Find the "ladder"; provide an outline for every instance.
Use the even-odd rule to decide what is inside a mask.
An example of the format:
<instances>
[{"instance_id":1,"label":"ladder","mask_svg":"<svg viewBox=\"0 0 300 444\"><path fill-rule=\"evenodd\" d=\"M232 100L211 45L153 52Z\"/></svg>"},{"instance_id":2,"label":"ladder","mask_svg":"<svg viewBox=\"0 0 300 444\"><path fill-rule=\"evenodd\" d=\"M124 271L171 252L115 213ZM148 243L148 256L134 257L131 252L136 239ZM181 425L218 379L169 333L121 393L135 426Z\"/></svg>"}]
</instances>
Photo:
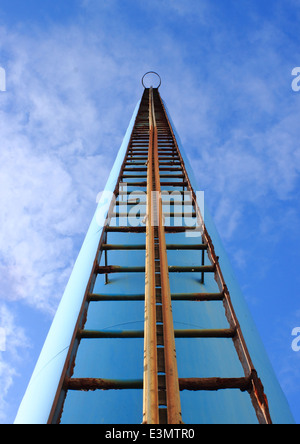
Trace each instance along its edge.
<instances>
[{"instance_id":1,"label":"ladder","mask_svg":"<svg viewBox=\"0 0 300 444\"><path fill-rule=\"evenodd\" d=\"M264 388L251 359L211 238L205 226L200 209L172 128L158 89L159 88L145 88L138 113L107 217L90 277L66 362L49 419L49 423L59 423L68 391L123 390L138 389L143 390L143 424L183 424L181 409L180 390L209 391L237 389L249 393L259 424L272 424ZM98 338L144 338L144 370L143 379L133 380L118 380L94 378L74 378L73 374L77 353L82 341ZM239 378L178 378L175 338L225 338L232 341L245 375ZM85 329L90 302L125 301L145 301L144 329L123 331ZM223 302L228 325L227 329L197 329L175 330L173 324L172 301L194 301L198 303L210 301ZM142 273L145 277L145 293L137 295L123 295L95 294L95 280L102 276L108 286L113 273L123 274ZM197 293L171 294L169 278L172 273L200 273L202 285L208 272L213 274L219 290L214 293ZM198 222L193 229L200 231L201 243L168 244L165 237L169 233L184 233L192 229L184 224L176 225L177 217L187 216ZM145 264L122 266L109 264L109 252L114 251L136 251L145 251ZM177 255L190 250L199 251L202 259L198 266L168 265L167 251L177 251ZM146 234L146 242L141 244L134 242L127 244L109 244L110 233ZM142 224L130 223L131 211L140 196L144 211L139 215L144 218ZM176 210L183 207L186 199L189 203L189 213ZM163 197L171 193L175 196L171 203ZM128 222L120 225L116 223L124 220ZM209 260L209 265L205 263L205 255Z\"/></svg>"}]
</instances>

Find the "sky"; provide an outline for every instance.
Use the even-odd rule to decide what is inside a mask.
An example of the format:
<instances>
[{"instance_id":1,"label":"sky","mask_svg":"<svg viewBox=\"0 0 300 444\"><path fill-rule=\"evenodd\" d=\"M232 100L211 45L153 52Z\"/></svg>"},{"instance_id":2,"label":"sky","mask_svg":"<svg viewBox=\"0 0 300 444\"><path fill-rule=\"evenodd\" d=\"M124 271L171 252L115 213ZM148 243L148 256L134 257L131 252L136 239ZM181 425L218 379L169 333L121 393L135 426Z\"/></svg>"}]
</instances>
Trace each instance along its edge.
<instances>
[{"instance_id":1,"label":"sky","mask_svg":"<svg viewBox=\"0 0 300 444\"><path fill-rule=\"evenodd\" d=\"M0 91L0 413L0 424L12 423L45 339L96 206L96 197L104 187L134 109L143 91L140 78L149 70L157 71L162 78L161 95L166 103L201 187L277 376L289 402L296 421L300 424L300 352L292 351L292 331L300 325L299 283L300 217L299 199L300 181L300 93L292 89L292 70L300 65L300 4L298 0L66 0L0 0L0 67L6 72L6 91Z\"/></svg>"}]
</instances>

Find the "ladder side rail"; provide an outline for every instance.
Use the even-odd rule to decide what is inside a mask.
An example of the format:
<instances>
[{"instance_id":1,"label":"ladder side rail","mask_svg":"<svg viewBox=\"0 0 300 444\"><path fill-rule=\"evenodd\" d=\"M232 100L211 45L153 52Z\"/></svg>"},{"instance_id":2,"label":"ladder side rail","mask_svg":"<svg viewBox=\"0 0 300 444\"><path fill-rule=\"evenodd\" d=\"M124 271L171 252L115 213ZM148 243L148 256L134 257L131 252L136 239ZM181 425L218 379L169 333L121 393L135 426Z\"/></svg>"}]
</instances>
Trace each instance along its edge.
<instances>
[{"instance_id":1,"label":"ladder side rail","mask_svg":"<svg viewBox=\"0 0 300 444\"><path fill-rule=\"evenodd\" d=\"M161 193L161 187L159 169L158 140L158 131L155 113L153 93L152 93L154 133L154 165L156 186L156 190L158 198L158 222L159 244L159 249L161 273L161 286L162 302L163 320L164 342L164 346L166 373L166 384L167 404L168 424L178 424L182 423L180 396L175 343L175 339L171 300L167 254L163 217L163 213Z\"/></svg>"},{"instance_id":2,"label":"ladder side rail","mask_svg":"<svg viewBox=\"0 0 300 444\"><path fill-rule=\"evenodd\" d=\"M145 276L145 305L144 344L144 380L143 403L143 424L159 424L159 419L158 380L157 375L158 371L157 354L156 319L156 302L155 279L155 261L154 238L154 228L152 220L152 201L153 179L152 175L153 155L153 127L151 115L152 109L149 103L149 143L147 167L147 184L146 237L146 253ZM150 90L149 92L149 101L150 103Z\"/></svg>"}]
</instances>

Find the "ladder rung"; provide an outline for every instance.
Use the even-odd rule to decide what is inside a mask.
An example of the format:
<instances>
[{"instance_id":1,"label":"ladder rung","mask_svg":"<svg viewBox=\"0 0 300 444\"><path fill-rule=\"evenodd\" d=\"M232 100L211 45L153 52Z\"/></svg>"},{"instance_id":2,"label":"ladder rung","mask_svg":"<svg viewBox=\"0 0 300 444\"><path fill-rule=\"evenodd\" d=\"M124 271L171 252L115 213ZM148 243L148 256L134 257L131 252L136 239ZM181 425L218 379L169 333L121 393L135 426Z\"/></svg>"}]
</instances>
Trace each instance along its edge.
<instances>
[{"instance_id":1,"label":"ladder rung","mask_svg":"<svg viewBox=\"0 0 300 444\"><path fill-rule=\"evenodd\" d=\"M120 338L124 339L129 338L131 339L136 338L144 338L144 330L114 331L104 330L106 331L79 330L78 335L80 338L85 339L111 339Z\"/></svg>"},{"instance_id":2,"label":"ladder rung","mask_svg":"<svg viewBox=\"0 0 300 444\"><path fill-rule=\"evenodd\" d=\"M110 250L114 251L133 250L145 250L145 244L131 245L124 244L120 245L114 244L116 245L108 244L103 244L101 248L103 250L109 251ZM197 250L195 251L202 250L207 250L208 246L207 244L184 245L181 244L167 244L166 246L167 250Z\"/></svg>"},{"instance_id":3,"label":"ladder rung","mask_svg":"<svg viewBox=\"0 0 300 444\"><path fill-rule=\"evenodd\" d=\"M134 233L145 233L147 228L143 227L138 227L124 226L118 227L110 226L106 226L105 229L107 232ZM170 227L166 226L165 228L165 232L168 233L174 233L197 232L201 232L201 228L196 228L198 229L182 226L173 226L175 227L170 226Z\"/></svg>"},{"instance_id":4,"label":"ladder rung","mask_svg":"<svg viewBox=\"0 0 300 444\"><path fill-rule=\"evenodd\" d=\"M110 265L112 266L98 266L97 271L98 274L102 274L121 273L136 273L145 272L145 268L144 266L138 267L140 266L134 267L129 267Z\"/></svg>"},{"instance_id":5,"label":"ladder rung","mask_svg":"<svg viewBox=\"0 0 300 444\"><path fill-rule=\"evenodd\" d=\"M170 250L197 250L195 251L202 250L207 250L209 245L205 244L185 245L177 244L167 244L167 249Z\"/></svg>"},{"instance_id":6,"label":"ladder rung","mask_svg":"<svg viewBox=\"0 0 300 444\"><path fill-rule=\"evenodd\" d=\"M164 216L167 218L171 218L175 217L180 218L184 217L193 218L195 219L197 217L196 213L190 212L168 212L163 211ZM138 214L131 214L127 212L113 212L109 215L114 218L119 217L142 217L146 216L146 212L140 212L140 210ZM134 205L138 205L138 206L142 205L146 205L146 203L142 203L137 204L131 204Z\"/></svg>"},{"instance_id":7,"label":"ladder rung","mask_svg":"<svg viewBox=\"0 0 300 444\"><path fill-rule=\"evenodd\" d=\"M175 337L178 338L233 338L236 334L236 330L235 328L232 328L228 329L193 329L179 330L175 330Z\"/></svg>"},{"instance_id":8,"label":"ladder rung","mask_svg":"<svg viewBox=\"0 0 300 444\"><path fill-rule=\"evenodd\" d=\"M135 178L140 179L138 178L142 179L146 179L147 177L147 175L135 175L129 174L131 175L122 175L122 180L127 179L137 179Z\"/></svg>"},{"instance_id":9,"label":"ladder rung","mask_svg":"<svg viewBox=\"0 0 300 444\"><path fill-rule=\"evenodd\" d=\"M191 193L189 191L175 190L162 190L162 193L167 193L165 195L168 196L167 192L168 194L169 192L172 198L172 193L174 193L175 191L176 195L176 197L180 197L181 196L177 196L177 194L182 194L180 195L186 196L187 193ZM192 201L190 200L186 202L190 205L192 204ZM181 183L178 183L178 186L182 186L183 185L182 181ZM164 197L164 195L164 194L161 196ZM184 201L180 202L183 203L184 203ZM163 185L162 182L161 185Z\"/></svg>"},{"instance_id":10,"label":"ladder rung","mask_svg":"<svg viewBox=\"0 0 300 444\"><path fill-rule=\"evenodd\" d=\"M233 338L236 334L236 329L232 328L230 329L197 329L175 330L175 338ZM95 339L130 338L130 339L137 338L144 338L144 330L113 331L107 330L103 331L93 330L79 330L78 336L83 339Z\"/></svg>"},{"instance_id":11,"label":"ladder rung","mask_svg":"<svg viewBox=\"0 0 300 444\"><path fill-rule=\"evenodd\" d=\"M119 207L133 206L140 205L138 206L144 205L144 206L148 203L144 202L141 202L137 203L135 198L135 202L131 202L130 200L128 201L118 201L114 204Z\"/></svg>"},{"instance_id":12,"label":"ladder rung","mask_svg":"<svg viewBox=\"0 0 300 444\"><path fill-rule=\"evenodd\" d=\"M164 216L167 217L185 217L196 218L197 216L197 214L196 213L185 211L187 212L171 212L163 211Z\"/></svg>"},{"instance_id":13,"label":"ladder rung","mask_svg":"<svg viewBox=\"0 0 300 444\"><path fill-rule=\"evenodd\" d=\"M145 145L136 146L136 148L130 149L129 148L128 155L129 158L134 157L137 155L145 156L148 153L149 149L147 148L141 148L146 145L144 144ZM164 155L165 153L168 157L170 155L178 157L177 152L174 148L170 147L166 148L158 147L158 153Z\"/></svg>"},{"instance_id":14,"label":"ladder rung","mask_svg":"<svg viewBox=\"0 0 300 444\"><path fill-rule=\"evenodd\" d=\"M113 380L109 379L89 378L69 378L65 383L65 385L68 390L81 391L109 390L118 390L139 389L143 389L143 380Z\"/></svg>"},{"instance_id":15,"label":"ladder rung","mask_svg":"<svg viewBox=\"0 0 300 444\"><path fill-rule=\"evenodd\" d=\"M184 272L215 272L216 268L216 266L214 265L207 266L203 265L205 266L169 266L169 272L177 272L175 273Z\"/></svg>"},{"instance_id":16,"label":"ladder rung","mask_svg":"<svg viewBox=\"0 0 300 444\"><path fill-rule=\"evenodd\" d=\"M167 162L165 161L166 162L161 162L162 159L160 159L160 163L159 168L160 170L162 166L175 166L175 165L179 166L180 165L181 167L181 162L177 160Z\"/></svg>"},{"instance_id":17,"label":"ladder rung","mask_svg":"<svg viewBox=\"0 0 300 444\"><path fill-rule=\"evenodd\" d=\"M199 391L215 391L227 389L238 389L242 391L246 391L250 390L252 386L251 381L251 377L244 377L240 378L183 378L179 379L180 390Z\"/></svg>"},{"instance_id":18,"label":"ladder rung","mask_svg":"<svg viewBox=\"0 0 300 444\"><path fill-rule=\"evenodd\" d=\"M147 171L147 168L146 167L142 168L135 168L129 167L131 168L124 168L124 171L131 171L129 172L133 171L131 172L136 171L143 172Z\"/></svg>"},{"instance_id":19,"label":"ladder rung","mask_svg":"<svg viewBox=\"0 0 300 444\"><path fill-rule=\"evenodd\" d=\"M139 153L144 154L148 152L149 151L147 147L146 149L145 147L147 144L145 143L143 144L139 144L141 145L136 144L131 148L130 148L128 153L131 155L133 155L133 153Z\"/></svg>"},{"instance_id":20,"label":"ladder rung","mask_svg":"<svg viewBox=\"0 0 300 444\"><path fill-rule=\"evenodd\" d=\"M116 193L116 196L120 196L118 195L125 196L130 196L132 199L136 197L134 196L144 196L148 193L146 191L142 191L138 190L127 192L129 191L124 191L120 190L120 191ZM127 182L126 185L128 185Z\"/></svg>"},{"instance_id":21,"label":"ladder rung","mask_svg":"<svg viewBox=\"0 0 300 444\"><path fill-rule=\"evenodd\" d=\"M126 226L120 227L106 226L105 228L106 232L110 232L129 233L144 233L146 232L146 228L144 227L136 227Z\"/></svg>"},{"instance_id":22,"label":"ladder rung","mask_svg":"<svg viewBox=\"0 0 300 444\"><path fill-rule=\"evenodd\" d=\"M117 245L103 244L101 248L103 250L110 251L108 250L117 251L138 250L145 250L145 246L144 244L140 245Z\"/></svg>"},{"instance_id":23,"label":"ladder rung","mask_svg":"<svg viewBox=\"0 0 300 444\"><path fill-rule=\"evenodd\" d=\"M173 226L175 227L169 226L165 226L165 232L168 233L178 233L193 232L197 232L201 233L202 231L200 227L194 228L183 226Z\"/></svg>"},{"instance_id":24,"label":"ladder rung","mask_svg":"<svg viewBox=\"0 0 300 444\"><path fill-rule=\"evenodd\" d=\"M173 162L178 161L176 162L180 161L180 158L177 156L173 156L169 155L171 156L159 156L159 161L175 161Z\"/></svg>"},{"instance_id":25,"label":"ladder rung","mask_svg":"<svg viewBox=\"0 0 300 444\"><path fill-rule=\"evenodd\" d=\"M124 266L110 265L108 266L98 266L97 271L98 274L124 273L136 273L145 272L145 266L126 267ZM169 266L169 272L173 273L186 272L194 272L198 273L211 272L215 272L215 265L207 266L186 266L185 267L179 266Z\"/></svg>"},{"instance_id":26,"label":"ladder rung","mask_svg":"<svg viewBox=\"0 0 300 444\"><path fill-rule=\"evenodd\" d=\"M134 178L140 179L147 179L147 175L137 175L131 174L127 175L127 174L125 175L121 175L122 179L136 179ZM164 174L160 174L160 178L166 179L164 178L177 179L181 179L185 178L185 175L181 174L177 175Z\"/></svg>"},{"instance_id":27,"label":"ladder rung","mask_svg":"<svg viewBox=\"0 0 300 444\"><path fill-rule=\"evenodd\" d=\"M159 171L168 172L178 171L182 171L182 168L181 167L169 168L161 167L160 166Z\"/></svg>"},{"instance_id":28,"label":"ladder rung","mask_svg":"<svg viewBox=\"0 0 300 444\"><path fill-rule=\"evenodd\" d=\"M187 390L188 391L215 391L227 389L238 389L242 391L247 391L252 389L251 381L251 377L243 377L241 378L179 378L179 387L181 391ZM94 378L70 378L65 381L65 389L75 391L118 390L143 389L143 379L133 380L118 380Z\"/></svg>"},{"instance_id":29,"label":"ladder rung","mask_svg":"<svg viewBox=\"0 0 300 444\"><path fill-rule=\"evenodd\" d=\"M146 227L138 227L124 226L120 227L106 226L105 229L108 232L119 232L130 233L128 232L137 233L145 233L146 231ZM165 232L168 233L183 233L187 231L190 232L190 231L194 232L201 231L200 229L178 226L172 227L173 226L169 227L165 227Z\"/></svg>"},{"instance_id":30,"label":"ladder rung","mask_svg":"<svg viewBox=\"0 0 300 444\"><path fill-rule=\"evenodd\" d=\"M125 164L125 165L129 165L131 167L135 165L138 166L145 166L146 164L146 162L136 162L132 160L128 159L127 160Z\"/></svg>"},{"instance_id":31,"label":"ladder rung","mask_svg":"<svg viewBox=\"0 0 300 444\"><path fill-rule=\"evenodd\" d=\"M197 302L206 301L221 301L225 298L223 293L184 293L182 294L172 294L171 297L173 301L193 301ZM103 301L145 301L145 294L135 295L122 295L118 294L110 295L92 294L88 296L88 300L92 302Z\"/></svg>"},{"instance_id":32,"label":"ladder rung","mask_svg":"<svg viewBox=\"0 0 300 444\"><path fill-rule=\"evenodd\" d=\"M185 207L186 206L191 206L193 202L191 201L177 200L171 200L171 199L167 201L163 200L164 194L162 197L162 203L163 207L165 205L175 206L178 205L182 206L182 204L184 209ZM177 194L177 191L176 192Z\"/></svg>"},{"instance_id":33,"label":"ladder rung","mask_svg":"<svg viewBox=\"0 0 300 444\"><path fill-rule=\"evenodd\" d=\"M131 186L143 187L147 187L147 181L135 182L125 182L123 181L122 183L127 185L128 186L133 187Z\"/></svg>"},{"instance_id":34,"label":"ladder rung","mask_svg":"<svg viewBox=\"0 0 300 444\"><path fill-rule=\"evenodd\" d=\"M127 159L130 160L139 159L139 161L142 157L144 159L147 155L147 153L143 153L143 152L139 150L135 150L134 152L130 151L132 152L128 153Z\"/></svg>"},{"instance_id":35,"label":"ladder rung","mask_svg":"<svg viewBox=\"0 0 300 444\"><path fill-rule=\"evenodd\" d=\"M185 178L185 175L183 174L176 175L164 174L160 174L160 178L169 178L174 179L172 178L177 179L181 179Z\"/></svg>"},{"instance_id":36,"label":"ladder rung","mask_svg":"<svg viewBox=\"0 0 300 444\"><path fill-rule=\"evenodd\" d=\"M145 296L144 294L136 295L108 295L93 294L89 295L88 299L90 302L111 301L143 301L145 300Z\"/></svg>"},{"instance_id":37,"label":"ladder rung","mask_svg":"<svg viewBox=\"0 0 300 444\"><path fill-rule=\"evenodd\" d=\"M163 187L164 186L171 186L178 187L187 186L189 182L185 181L177 182L169 181L167 182L162 182L159 184ZM135 182L125 182L123 181L122 183L127 185L128 186L133 187L131 186L143 187L147 187L147 181Z\"/></svg>"},{"instance_id":38,"label":"ladder rung","mask_svg":"<svg viewBox=\"0 0 300 444\"><path fill-rule=\"evenodd\" d=\"M171 296L173 301L222 301L224 298L224 293L194 293L196 294L190 293L183 294L185 293L181 294L172 294Z\"/></svg>"}]
</instances>

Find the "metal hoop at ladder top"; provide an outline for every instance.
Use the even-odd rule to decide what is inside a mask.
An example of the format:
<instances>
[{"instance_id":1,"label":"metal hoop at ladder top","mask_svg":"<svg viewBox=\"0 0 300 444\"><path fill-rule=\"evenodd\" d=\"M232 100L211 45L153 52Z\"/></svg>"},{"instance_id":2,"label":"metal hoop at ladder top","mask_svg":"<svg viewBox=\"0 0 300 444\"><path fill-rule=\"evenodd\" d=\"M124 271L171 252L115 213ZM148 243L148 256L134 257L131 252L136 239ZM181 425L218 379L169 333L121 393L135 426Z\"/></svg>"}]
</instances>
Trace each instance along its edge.
<instances>
[{"instance_id":1,"label":"metal hoop at ladder top","mask_svg":"<svg viewBox=\"0 0 300 444\"><path fill-rule=\"evenodd\" d=\"M144 88L147 88L144 83L144 80L147 75L152 74L156 75L157 76L159 80L159 85L155 88L159 89L161 85L161 78L158 73L157 73L153 71L148 71L150 72L145 73L142 79L142 84ZM152 84L151 86L153 86Z\"/></svg>"}]
</instances>

